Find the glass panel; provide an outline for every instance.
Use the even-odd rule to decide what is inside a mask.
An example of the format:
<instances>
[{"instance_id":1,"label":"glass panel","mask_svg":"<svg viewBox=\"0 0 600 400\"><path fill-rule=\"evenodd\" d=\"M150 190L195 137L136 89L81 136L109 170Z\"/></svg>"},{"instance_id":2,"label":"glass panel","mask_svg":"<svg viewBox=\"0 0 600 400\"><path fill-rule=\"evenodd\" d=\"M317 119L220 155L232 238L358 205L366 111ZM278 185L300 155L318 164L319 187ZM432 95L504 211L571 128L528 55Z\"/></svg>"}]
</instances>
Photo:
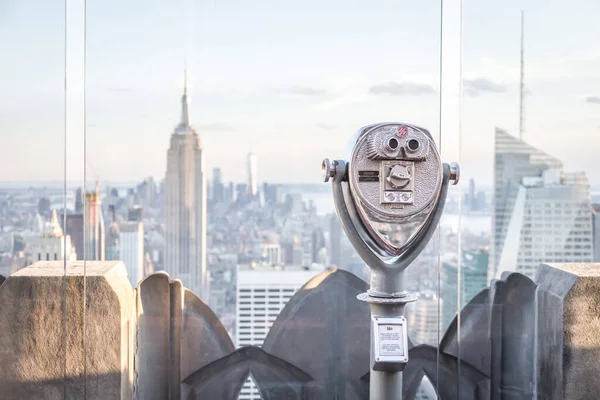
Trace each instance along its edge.
<instances>
[{"instance_id":1,"label":"glass panel","mask_svg":"<svg viewBox=\"0 0 600 400\"><path fill-rule=\"evenodd\" d=\"M356 297L369 289L370 270L348 240L334 209L331 186L318 182L321 159L347 159L353 134L363 125L396 120L425 127L435 139L444 162L458 161L462 171L459 185L449 189L443 216L430 243L406 271L403 289L418 298L406 307L411 350L404 383L409 398L457 398L514 396L529 399L553 370L536 368L563 332L542 312L540 264L600 262L600 173L594 164L599 149L600 69L598 5L588 1L565 2L391 1L233 2L229 1L109 2L35 3L1 2L0 13L0 119L0 331L0 386L11 399L27 398L46 385L54 396L110 398L100 390L124 385L120 392L141 398L260 398L260 390L276 398L367 398L369 392L370 308ZM405 185L409 167L397 168L395 185ZM393 238L386 221L375 229ZM409 201L397 193L390 202Z\"/></svg>"},{"instance_id":2,"label":"glass panel","mask_svg":"<svg viewBox=\"0 0 600 400\"><path fill-rule=\"evenodd\" d=\"M69 372L66 357L68 345L66 266L67 260L74 259L75 254L65 217L73 200L67 184L68 159L67 142L78 133L68 129L67 110L72 103L66 92L66 66L65 9L59 2L39 3L35 7L23 2L1 2L0 7L0 51L3 61L0 66L0 315L2 356L0 360L1 384L4 398L27 398L32 395L31 384L53 386L55 393L66 394ZM47 282L34 281L36 273L25 269L32 265L47 271Z\"/></svg>"},{"instance_id":3,"label":"glass panel","mask_svg":"<svg viewBox=\"0 0 600 400\"><path fill-rule=\"evenodd\" d=\"M600 88L598 41L600 30L596 22L599 10L597 5L587 1L547 3L532 1L482 3L467 0L464 4L463 65L461 129L462 205L459 275L449 266L450 275L458 277L455 305L470 313L461 322L466 336L473 333L474 309L488 306L476 300L466 305L492 279L501 279L500 283L491 282L494 305L491 312L492 340L503 340L502 354L494 354L495 359L513 365L519 377L503 371L501 380L491 383L492 393L531 397L532 386L526 382L534 367L531 363L522 374L519 360L534 359L532 323L537 323L537 341L544 342L552 339L546 328L547 316L524 318L529 302L519 296L526 292L524 286L515 287L516 277L510 283L507 278L509 272L517 272L537 282L538 266L543 263L582 263L593 261L593 202L598 201L597 192L600 176L593 166L598 147L598 95ZM465 362L482 347L471 339L463 344ZM480 367L500 376L493 364ZM557 26L577 26L577 29L556 29ZM532 281L523 278L520 285Z\"/></svg>"},{"instance_id":4,"label":"glass panel","mask_svg":"<svg viewBox=\"0 0 600 400\"><path fill-rule=\"evenodd\" d=\"M1 5L0 49L11 61L0 66L2 127L7 133L0 136L0 236L1 266L9 274L36 261L61 262L63 286L56 299L62 330L60 368L52 384L68 395L83 399L110 385L90 384L114 379L141 398L189 397L218 381L211 368L229 366L219 387L244 399L259 398L256 388L284 393L310 389L323 398L364 397L368 392L369 308L356 297L368 289L370 270L352 247L335 214L330 186L319 182L318 169L324 156L342 160L356 130L375 122L400 121L424 127L431 133L445 162L458 160L457 120L452 110L441 116L441 109L456 107L456 84L440 80L442 50L451 61L457 51L457 9L444 16L451 39L443 50L440 1L310 2L197 2L181 0L173 3L115 2L38 5L32 10L16 2ZM444 257L456 252L460 193L453 189L439 231L406 273L405 290L419 297L406 308L411 344L426 350L424 372L414 383L421 398L433 397L439 384L437 346L444 332L445 298L454 294ZM118 347L105 352L117 358L113 370L99 366L99 342L119 335ZM106 280L111 293L101 291Z\"/></svg>"},{"instance_id":5,"label":"glass panel","mask_svg":"<svg viewBox=\"0 0 600 400\"><path fill-rule=\"evenodd\" d=\"M124 254L124 232L130 208L139 205L143 208L144 249L156 270L164 270L209 304L238 348L243 345L263 346L265 352L283 357L268 340L272 324L296 338L298 349L326 327L305 327L296 319L276 319L288 301L308 280L334 265L367 280L370 274L341 231L327 184L319 184L318 169L323 157L341 158L354 131L373 122L401 120L426 127L439 144L439 2L401 3L383 1L367 4L311 1L297 4L208 2L181 2L166 6L145 5L125 10L107 23L100 10L90 8L88 160L98 175L107 231L106 254L124 261L131 280L133 276ZM435 345L438 339L438 315L437 246L434 242L409 270L406 289L423 295L415 306L426 311L413 313L415 321L410 323L415 342ZM319 370L317 365L326 365L341 350L331 346L319 353L324 361L300 367L306 372ZM205 245L200 235L203 229L207 231ZM207 199L205 220L202 199ZM310 290L322 283L311 282ZM348 360L340 368L351 368ZM164 24L167 19L179 24Z\"/></svg>"}]
</instances>

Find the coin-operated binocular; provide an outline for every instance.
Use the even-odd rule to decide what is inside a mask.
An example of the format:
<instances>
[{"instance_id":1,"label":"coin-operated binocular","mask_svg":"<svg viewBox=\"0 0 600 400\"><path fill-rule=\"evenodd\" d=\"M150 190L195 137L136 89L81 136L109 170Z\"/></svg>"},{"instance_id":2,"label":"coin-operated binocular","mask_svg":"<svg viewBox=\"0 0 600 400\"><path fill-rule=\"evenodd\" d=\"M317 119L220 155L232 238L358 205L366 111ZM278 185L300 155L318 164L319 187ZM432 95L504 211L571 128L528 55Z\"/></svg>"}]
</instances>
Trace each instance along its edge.
<instances>
[{"instance_id":1,"label":"coin-operated binocular","mask_svg":"<svg viewBox=\"0 0 600 400\"><path fill-rule=\"evenodd\" d=\"M368 302L371 310L371 349L370 400L400 399L402 391L402 371L408 361L408 346L407 323L403 315L405 304L416 300L416 296L403 291L403 272L423 249L435 230L442 213L449 183L458 184L459 170L457 163L442 164L437 148L429 132L423 128L403 123L380 123L361 128L354 139L348 160L323 161L322 170L324 182L332 180L334 203L343 228L352 245L371 270L370 290L358 296L359 300Z\"/></svg>"}]
</instances>

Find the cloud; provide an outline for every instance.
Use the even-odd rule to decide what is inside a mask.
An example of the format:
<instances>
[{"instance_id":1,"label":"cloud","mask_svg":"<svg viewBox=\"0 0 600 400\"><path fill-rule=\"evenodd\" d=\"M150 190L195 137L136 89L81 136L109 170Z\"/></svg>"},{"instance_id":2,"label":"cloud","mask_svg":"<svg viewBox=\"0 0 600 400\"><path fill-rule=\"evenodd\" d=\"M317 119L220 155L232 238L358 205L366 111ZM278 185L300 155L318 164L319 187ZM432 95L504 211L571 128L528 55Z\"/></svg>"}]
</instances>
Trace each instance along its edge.
<instances>
[{"instance_id":1,"label":"cloud","mask_svg":"<svg viewBox=\"0 0 600 400\"><path fill-rule=\"evenodd\" d=\"M198 130L207 131L216 131L227 132L231 132L236 130L235 128L229 125L223 123L215 122L216 123L204 124L200 124L196 126Z\"/></svg>"},{"instance_id":2,"label":"cloud","mask_svg":"<svg viewBox=\"0 0 600 400\"><path fill-rule=\"evenodd\" d=\"M106 89L108 92L117 93L129 93L133 91L133 89L129 87L109 87Z\"/></svg>"},{"instance_id":3,"label":"cloud","mask_svg":"<svg viewBox=\"0 0 600 400\"><path fill-rule=\"evenodd\" d=\"M333 125L322 123L317 123L315 126L318 128L325 130L331 130L335 129L335 126Z\"/></svg>"},{"instance_id":4,"label":"cloud","mask_svg":"<svg viewBox=\"0 0 600 400\"><path fill-rule=\"evenodd\" d=\"M275 89L278 93L286 95L305 96L318 96L326 94L328 92L324 89L307 86L290 86L288 87L280 87Z\"/></svg>"},{"instance_id":5,"label":"cloud","mask_svg":"<svg viewBox=\"0 0 600 400\"><path fill-rule=\"evenodd\" d=\"M364 93L357 95L354 94L344 95L332 98L319 103L317 106L318 109L323 110L329 110L333 109L337 107L366 102L370 100L370 96Z\"/></svg>"},{"instance_id":6,"label":"cloud","mask_svg":"<svg viewBox=\"0 0 600 400\"><path fill-rule=\"evenodd\" d=\"M480 93L480 92L474 89L467 87L463 87L463 94L470 97L477 97Z\"/></svg>"},{"instance_id":7,"label":"cloud","mask_svg":"<svg viewBox=\"0 0 600 400\"><path fill-rule=\"evenodd\" d=\"M375 95L407 96L417 96L422 95L435 94L436 92L433 86L426 84L406 81L401 83L391 82L374 85L369 89L369 93Z\"/></svg>"},{"instance_id":8,"label":"cloud","mask_svg":"<svg viewBox=\"0 0 600 400\"><path fill-rule=\"evenodd\" d=\"M483 93L501 93L506 91L506 85L502 84L496 83L486 78L477 78L475 79L463 79L463 90L465 95L474 97L479 95Z\"/></svg>"},{"instance_id":9,"label":"cloud","mask_svg":"<svg viewBox=\"0 0 600 400\"><path fill-rule=\"evenodd\" d=\"M600 104L600 96L590 96L585 99L586 101L586 102L594 104Z\"/></svg>"}]
</instances>

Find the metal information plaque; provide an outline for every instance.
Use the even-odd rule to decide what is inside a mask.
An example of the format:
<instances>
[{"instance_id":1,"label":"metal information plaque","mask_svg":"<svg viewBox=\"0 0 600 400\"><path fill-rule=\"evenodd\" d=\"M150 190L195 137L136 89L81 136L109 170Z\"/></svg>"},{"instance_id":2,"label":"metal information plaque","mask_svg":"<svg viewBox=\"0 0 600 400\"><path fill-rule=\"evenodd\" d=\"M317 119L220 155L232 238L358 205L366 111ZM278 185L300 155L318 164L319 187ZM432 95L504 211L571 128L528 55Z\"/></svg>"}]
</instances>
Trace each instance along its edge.
<instances>
[{"instance_id":1,"label":"metal information plaque","mask_svg":"<svg viewBox=\"0 0 600 400\"><path fill-rule=\"evenodd\" d=\"M372 316L373 323L374 353L374 361L376 366L379 364L386 364L393 368L392 364L403 364L408 362L408 340L406 319L403 317L388 318L384 317Z\"/></svg>"}]
</instances>

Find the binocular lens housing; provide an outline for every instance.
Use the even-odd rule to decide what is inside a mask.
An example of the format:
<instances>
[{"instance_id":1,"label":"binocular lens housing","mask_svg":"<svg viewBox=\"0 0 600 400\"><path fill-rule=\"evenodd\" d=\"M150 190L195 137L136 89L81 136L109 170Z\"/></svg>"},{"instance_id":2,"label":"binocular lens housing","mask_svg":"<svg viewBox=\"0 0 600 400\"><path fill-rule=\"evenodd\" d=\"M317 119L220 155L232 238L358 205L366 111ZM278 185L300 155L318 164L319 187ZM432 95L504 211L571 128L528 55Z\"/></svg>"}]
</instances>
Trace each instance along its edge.
<instances>
[{"instance_id":1,"label":"binocular lens housing","mask_svg":"<svg viewBox=\"0 0 600 400\"><path fill-rule=\"evenodd\" d=\"M394 150L398 149L399 143L397 139L392 137L388 141L388 145L389 149Z\"/></svg>"},{"instance_id":2,"label":"binocular lens housing","mask_svg":"<svg viewBox=\"0 0 600 400\"><path fill-rule=\"evenodd\" d=\"M416 139L411 139L407 141L407 149L410 151L417 151L420 146L420 142Z\"/></svg>"},{"instance_id":3,"label":"binocular lens housing","mask_svg":"<svg viewBox=\"0 0 600 400\"><path fill-rule=\"evenodd\" d=\"M426 221L440 194L443 171L441 159L431 136L427 130L413 125L397 123L385 123L366 127L360 130L354 143L349 161L348 179L353 199L359 214L364 224L382 246L391 254L400 254Z\"/></svg>"}]
</instances>

